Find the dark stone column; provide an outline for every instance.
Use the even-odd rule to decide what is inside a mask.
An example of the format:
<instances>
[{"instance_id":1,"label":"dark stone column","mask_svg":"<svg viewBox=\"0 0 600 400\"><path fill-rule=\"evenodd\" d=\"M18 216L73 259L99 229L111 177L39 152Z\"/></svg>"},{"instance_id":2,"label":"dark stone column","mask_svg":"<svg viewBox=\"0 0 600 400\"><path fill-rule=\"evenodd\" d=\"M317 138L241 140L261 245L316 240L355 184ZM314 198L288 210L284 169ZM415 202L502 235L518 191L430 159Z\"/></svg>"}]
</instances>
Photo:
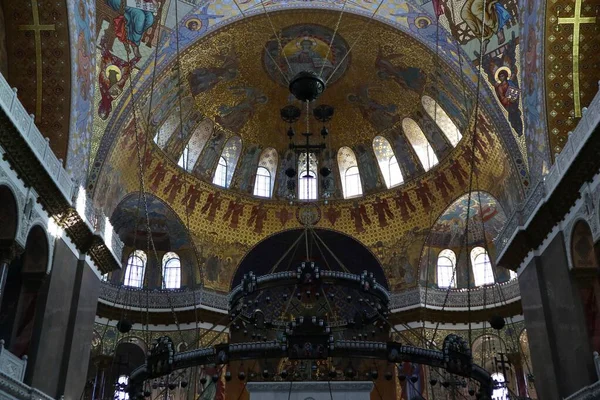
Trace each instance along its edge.
<instances>
[{"instance_id":1,"label":"dark stone column","mask_svg":"<svg viewBox=\"0 0 600 400\"><path fill-rule=\"evenodd\" d=\"M561 399L596 381L591 348L589 344L583 310L578 290L568 268L564 239L561 231L553 240L540 257L535 257L523 271L519 278L522 305L529 339L537 394L544 400Z\"/></svg>"},{"instance_id":2,"label":"dark stone column","mask_svg":"<svg viewBox=\"0 0 600 400\"><path fill-rule=\"evenodd\" d=\"M2 239L0 242L0 307L5 290L7 282L8 274L8 270L11 263L17 256L19 252L18 247L15 241L7 239Z\"/></svg>"},{"instance_id":3,"label":"dark stone column","mask_svg":"<svg viewBox=\"0 0 600 400\"><path fill-rule=\"evenodd\" d=\"M38 296L35 327L28 354L29 362L25 381L30 385L53 397L58 398L61 394L58 389L62 366L64 357L69 357L69 348L66 342L66 335L69 322L74 283L76 279L78 259L63 240L59 239L56 242L52 270L41 289ZM78 357L87 357L80 353Z\"/></svg>"},{"instance_id":4,"label":"dark stone column","mask_svg":"<svg viewBox=\"0 0 600 400\"><path fill-rule=\"evenodd\" d=\"M70 310L69 322L66 328L66 341L58 389L59 395L64 394L66 400L79 400L84 389L87 376L95 316L100 288L100 280L85 260L78 260L76 275Z\"/></svg>"}]
</instances>

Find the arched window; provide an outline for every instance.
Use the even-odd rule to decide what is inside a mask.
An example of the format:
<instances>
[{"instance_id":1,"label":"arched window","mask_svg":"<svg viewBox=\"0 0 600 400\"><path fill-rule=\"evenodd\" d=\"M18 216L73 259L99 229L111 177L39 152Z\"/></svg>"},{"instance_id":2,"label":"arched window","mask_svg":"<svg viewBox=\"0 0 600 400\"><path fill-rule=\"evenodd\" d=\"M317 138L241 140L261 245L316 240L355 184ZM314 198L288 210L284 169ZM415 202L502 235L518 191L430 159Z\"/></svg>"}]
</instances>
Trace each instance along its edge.
<instances>
[{"instance_id":1,"label":"arched window","mask_svg":"<svg viewBox=\"0 0 600 400\"><path fill-rule=\"evenodd\" d=\"M257 169L256 177L254 187L254 195L262 197L270 197L271 193L271 180L272 182L270 171L264 167L260 166Z\"/></svg>"},{"instance_id":2,"label":"arched window","mask_svg":"<svg viewBox=\"0 0 600 400\"><path fill-rule=\"evenodd\" d=\"M425 171L427 171L437 164L438 164L438 159L433 149L418 124L413 120L409 118L405 118L402 123L403 130L410 144L411 144Z\"/></svg>"},{"instance_id":3,"label":"arched window","mask_svg":"<svg viewBox=\"0 0 600 400\"><path fill-rule=\"evenodd\" d=\"M353 150L348 147L341 147L338 151L337 158L344 198L348 198L362 195L362 185L358 168L356 157Z\"/></svg>"},{"instance_id":4,"label":"arched window","mask_svg":"<svg viewBox=\"0 0 600 400\"><path fill-rule=\"evenodd\" d=\"M493 389L492 398L494 400L508 400L508 388L506 387L505 378L503 374L499 372L491 374L491 378L497 383L494 390Z\"/></svg>"},{"instance_id":5,"label":"arched window","mask_svg":"<svg viewBox=\"0 0 600 400\"><path fill-rule=\"evenodd\" d=\"M445 111L435 100L428 96L422 96L422 104L429 116L436 122L440 129L454 148L463 137L459 129Z\"/></svg>"},{"instance_id":6,"label":"arched window","mask_svg":"<svg viewBox=\"0 0 600 400\"><path fill-rule=\"evenodd\" d=\"M302 153L298 158L298 198L301 200L316 200L318 197L318 180L316 172L318 165L317 159L315 153L309 153L308 169L307 166L307 153Z\"/></svg>"},{"instance_id":7,"label":"arched window","mask_svg":"<svg viewBox=\"0 0 600 400\"><path fill-rule=\"evenodd\" d=\"M230 184L238 161L241 153L242 147L242 139L238 136L232 136L226 143L223 149L221 156L226 162L227 167L225 171L225 180L224 184L219 185L227 188Z\"/></svg>"},{"instance_id":8,"label":"arched window","mask_svg":"<svg viewBox=\"0 0 600 400\"><path fill-rule=\"evenodd\" d=\"M224 157L220 157L219 160L213 179L213 183L220 186L225 187L227 187L227 162Z\"/></svg>"},{"instance_id":9,"label":"arched window","mask_svg":"<svg viewBox=\"0 0 600 400\"><path fill-rule=\"evenodd\" d=\"M362 195L362 189L359 171L357 166L352 166L346 170L345 175L345 197L348 198Z\"/></svg>"},{"instance_id":10,"label":"arched window","mask_svg":"<svg viewBox=\"0 0 600 400\"><path fill-rule=\"evenodd\" d=\"M163 257L163 272L162 270L163 281L162 285L163 289L179 289L181 286L181 265L179 256L173 252L168 252Z\"/></svg>"},{"instance_id":11,"label":"arched window","mask_svg":"<svg viewBox=\"0 0 600 400\"><path fill-rule=\"evenodd\" d=\"M178 166L185 169L185 170L189 170L189 144L184 147L184 148L182 153L178 161Z\"/></svg>"},{"instance_id":12,"label":"arched window","mask_svg":"<svg viewBox=\"0 0 600 400\"><path fill-rule=\"evenodd\" d=\"M273 148L267 148L262 151L259 160L256 179L254 187L254 195L264 197L271 197L275 181L274 177L276 176L278 160L278 156L277 151ZM262 194L257 193L257 188L259 185L259 178L262 184L266 183L266 175L268 172L268 185L260 189Z\"/></svg>"},{"instance_id":13,"label":"arched window","mask_svg":"<svg viewBox=\"0 0 600 400\"><path fill-rule=\"evenodd\" d=\"M124 284L126 286L141 288L143 284L144 275L147 258L146 253L140 250L136 250L132 252L127 261L127 266L125 271Z\"/></svg>"},{"instance_id":14,"label":"arched window","mask_svg":"<svg viewBox=\"0 0 600 400\"><path fill-rule=\"evenodd\" d=\"M388 188L401 184L403 181L403 177L392 148L388 140L381 136L376 136L373 141L373 149L386 184Z\"/></svg>"},{"instance_id":15,"label":"arched window","mask_svg":"<svg viewBox=\"0 0 600 400\"><path fill-rule=\"evenodd\" d=\"M181 113L179 110L179 105L178 105L172 109L169 115L157 131L153 140L161 149L165 148L169 140L180 126L181 116L186 116L192 110L195 103L193 98L190 96L181 100Z\"/></svg>"},{"instance_id":16,"label":"arched window","mask_svg":"<svg viewBox=\"0 0 600 400\"><path fill-rule=\"evenodd\" d=\"M455 267L456 263L456 257L455 252L449 249L445 249L439 253L437 263L437 283L439 288L456 288L456 271Z\"/></svg>"},{"instance_id":17,"label":"arched window","mask_svg":"<svg viewBox=\"0 0 600 400\"><path fill-rule=\"evenodd\" d=\"M129 398L128 391L127 393L127 388L129 377L125 375L122 375L118 377L116 385L115 384L114 400L128 400Z\"/></svg>"},{"instance_id":18,"label":"arched window","mask_svg":"<svg viewBox=\"0 0 600 400\"><path fill-rule=\"evenodd\" d=\"M188 143L189 150L188 157L188 161L187 170L192 171L201 154L204 147L209 139L213 133L213 128L214 126L212 120L207 118L200 122L194 131Z\"/></svg>"},{"instance_id":19,"label":"arched window","mask_svg":"<svg viewBox=\"0 0 600 400\"><path fill-rule=\"evenodd\" d=\"M471 252L471 260L475 285L475 286L479 286L491 284L495 282L492 268L491 261L487 252L483 247L474 247Z\"/></svg>"}]
</instances>

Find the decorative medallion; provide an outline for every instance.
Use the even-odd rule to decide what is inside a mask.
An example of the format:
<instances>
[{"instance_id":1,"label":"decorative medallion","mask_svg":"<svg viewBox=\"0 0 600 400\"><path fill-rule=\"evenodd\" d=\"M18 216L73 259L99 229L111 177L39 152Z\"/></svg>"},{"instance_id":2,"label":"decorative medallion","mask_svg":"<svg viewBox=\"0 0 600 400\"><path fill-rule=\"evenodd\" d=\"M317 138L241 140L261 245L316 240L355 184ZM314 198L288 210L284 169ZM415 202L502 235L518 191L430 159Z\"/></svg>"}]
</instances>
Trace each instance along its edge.
<instances>
[{"instance_id":1,"label":"decorative medallion","mask_svg":"<svg viewBox=\"0 0 600 400\"><path fill-rule=\"evenodd\" d=\"M287 82L298 73L304 71L312 72L323 78L330 85L339 79L346 71L350 62L350 57L348 53L349 47L347 43L338 32L331 43L334 31L324 26L313 24L302 24L287 27L282 30L279 39L273 36L266 45L263 54L264 66L269 77L283 86L288 86Z\"/></svg>"},{"instance_id":2,"label":"decorative medallion","mask_svg":"<svg viewBox=\"0 0 600 400\"><path fill-rule=\"evenodd\" d=\"M321 211L318 205L314 203L305 203L296 208L296 217L299 223L303 225L315 225L320 221L321 217Z\"/></svg>"}]
</instances>

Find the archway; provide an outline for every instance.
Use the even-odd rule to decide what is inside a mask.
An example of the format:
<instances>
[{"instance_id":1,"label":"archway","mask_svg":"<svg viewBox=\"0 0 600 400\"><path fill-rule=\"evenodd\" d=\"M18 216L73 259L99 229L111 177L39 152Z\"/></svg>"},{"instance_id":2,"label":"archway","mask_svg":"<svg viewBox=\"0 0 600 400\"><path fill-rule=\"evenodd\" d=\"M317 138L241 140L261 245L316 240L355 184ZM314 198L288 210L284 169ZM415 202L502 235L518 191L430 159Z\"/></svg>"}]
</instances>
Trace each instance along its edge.
<instances>
[{"instance_id":1,"label":"archway","mask_svg":"<svg viewBox=\"0 0 600 400\"><path fill-rule=\"evenodd\" d=\"M49 250L48 239L45 230L37 224L29 231L19 273L21 281L20 292L18 296L18 303L15 314L10 343L11 352L19 357L25 355L30 355L31 342L40 340L39 336L40 330L35 327L41 322L35 317L39 314L41 289L46 277L46 272L49 260Z\"/></svg>"},{"instance_id":2,"label":"archway","mask_svg":"<svg viewBox=\"0 0 600 400\"><path fill-rule=\"evenodd\" d=\"M17 203L12 191L6 186L0 186L0 217L0 339L4 339L7 347L10 341L15 314L21 286L21 259L13 259L18 220L18 208Z\"/></svg>"},{"instance_id":3,"label":"archway","mask_svg":"<svg viewBox=\"0 0 600 400\"><path fill-rule=\"evenodd\" d=\"M300 263L308 259L319 263L321 268L342 271L347 271L356 274L360 274L365 270L372 273L379 283L388 289L388 284L382 266L369 249L352 237L332 230L317 229L311 230L294 229L268 237L251 249L241 261L235 273L231 283L231 289L239 284L243 276L251 271L258 276L273 272L291 270L295 270Z\"/></svg>"},{"instance_id":4,"label":"archway","mask_svg":"<svg viewBox=\"0 0 600 400\"><path fill-rule=\"evenodd\" d=\"M593 350L600 351L600 282L598 278L598 259L595 252L593 238L591 230L587 222L580 220L575 223L571 237L570 249L571 255L572 273L579 291L591 346Z\"/></svg>"}]
</instances>

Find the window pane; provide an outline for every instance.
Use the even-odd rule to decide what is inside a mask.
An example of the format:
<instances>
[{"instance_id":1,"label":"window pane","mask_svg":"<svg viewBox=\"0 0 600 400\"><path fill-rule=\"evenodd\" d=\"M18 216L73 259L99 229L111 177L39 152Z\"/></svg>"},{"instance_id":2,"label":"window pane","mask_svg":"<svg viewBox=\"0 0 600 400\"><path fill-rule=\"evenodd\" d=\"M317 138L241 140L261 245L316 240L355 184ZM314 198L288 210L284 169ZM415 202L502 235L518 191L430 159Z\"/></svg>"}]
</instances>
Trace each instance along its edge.
<instances>
[{"instance_id":1,"label":"window pane","mask_svg":"<svg viewBox=\"0 0 600 400\"><path fill-rule=\"evenodd\" d=\"M409 118L405 118L402 123L403 130L409 142L412 146L425 171L427 171L437 164L439 163L436 155L420 127L415 121Z\"/></svg>"},{"instance_id":2,"label":"window pane","mask_svg":"<svg viewBox=\"0 0 600 400\"><path fill-rule=\"evenodd\" d=\"M422 101L423 106L429 115L437 124L452 146L455 147L462 138L460 131L445 111L439 105L435 100L428 96L423 96Z\"/></svg>"},{"instance_id":3,"label":"window pane","mask_svg":"<svg viewBox=\"0 0 600 400\"><path fill-rule=\"evenodd\" d=\"M310 172L302 174L299 179L299 186L298 191L300 200L317 200L317 179L314 173L311 170Z\"/></svg>"},{"instance_id":4,"label":"window pane","mask_svg":"<svg viewBox=\"0 0 600 400\"><path fill-rule=\"evenodd\" d=\"M318 163L315 153L308 153L308 167L307 164L307 153L302 153L298 158L298 198L301 200L316 200L318 196L318 179L316 173L318 167Z\"/></svg>"},{"instance_id":5,"label":"window pane","mask_svg":"<svg viewBox=\"0 0 600 400\"><path fill-rule=\"evenodd\" d=\"M389 182L388 187L393 187L402 183L403 182L403 178L395 155L389 159L388 164L386 184Z\"/></svg>"},{"instance_id":6,"label":"window pane","mask_svg":"<svg viewBox=\"0 0 600 400\"><path fill-rule=\"evenodd\" d=\"M130 255L127 262L127 267L125 272L124 283L125 286L135 287L139 288L142 287L145 267L146 260L146 256L144 252L137 250Z\"/></svg>"},{"instance_id":7,"label":"window pane","mask_svg":"<svg viewBox=\"0 0 600 400\"><path fill-rule=\"evenodd\" d=\"M114 394L114 399L117 400L128 400L129 396L126 390L128 382L129 377L124 375L120 375L118 379Z\"/></svg>"},{"instance_id":8,"label":"window pane","mask_svg":"<svg viewBox=\"0 0 600 400\"><path fill-rule=\"evenodd\" d=\"M270 173L266 168L262 167L258 167L254 187L254 195L264 197L270 197L271 187L271 177Z\"/></svg>"},{"instance_id":9,"label":"window pane","mask_svg":"<svg viewBox=\"0 0 600 400\"><path fill-rule=\"evenodd\" d=\"M480 286L489 284L493 284L495 282L492 268L490 259L486 251L481 247L475 247L471 252L471 259L473 270L474 281L476 286Z\"/></svg>"},{"instance_id":10,"label":"window pane","mask_svg":"<svg viewBox=\"0 0 600 400\"><path fill-rule=\"evenodd\" d=\"M456 255L452 250L446 249L441 251L438 257L437 264L437 275L438 287L443 288L453 287L453 288L457 286L456 277L456 272L455 268L456 260Z\"/></svg>"},{"instance_id":11,"label":"window pane","mask_svg":"<svg viewBox=\"0 0 600 400\"><path fill-rule=\"evenodd\" d=\"M362 195L362 189L360 177L358 167L354 166L347 169L345 176L345 189L346 193L345 197L347 198Z\"/></svg>"},{"instance_id":12,"label":"window pane","mask_svg":"<svg viewBox=\"0 0 600 400\"><path fill-rule=\"evenodd\" d=\"M171 252L166 254L163 258L163 288L168 289L177 289L181 287L181 269L180 260L176 253Z\"/></svg>"},{"instance_id":13,"label":"window pane","mask_svg":"<svg viewBox=\"0 0 600 400\"><path fill-rule=\"evenodd\" d=\"M178 166L187 170L188 170L189 165L188 160L189 162L189 144L184 148L181 156L178 161Z\"/></svg>"},{"instance_id":14,"label":"window pane","mask_svg":"<svg viewBox=\"0 0 600 400\"><path fill-rule=\"evenodd\" d=\"M373 141L373 149L386 184L388 188L395 186L403 182L402 174L392 148L388 140L381 136L376 136Z\"/></svg>"},{"instance_id":15,"label":"window pane","mask_svg":"<svg viewBox=\"0 0 600 400\"><path fill-rule=\"evenodd\" d=\"M213 183L220 186L225 187L226 187L227 181L227 164L224 158L220 157L218 165L215 171L215 174L213 179Z\"/></svg>"}]
</instances>

